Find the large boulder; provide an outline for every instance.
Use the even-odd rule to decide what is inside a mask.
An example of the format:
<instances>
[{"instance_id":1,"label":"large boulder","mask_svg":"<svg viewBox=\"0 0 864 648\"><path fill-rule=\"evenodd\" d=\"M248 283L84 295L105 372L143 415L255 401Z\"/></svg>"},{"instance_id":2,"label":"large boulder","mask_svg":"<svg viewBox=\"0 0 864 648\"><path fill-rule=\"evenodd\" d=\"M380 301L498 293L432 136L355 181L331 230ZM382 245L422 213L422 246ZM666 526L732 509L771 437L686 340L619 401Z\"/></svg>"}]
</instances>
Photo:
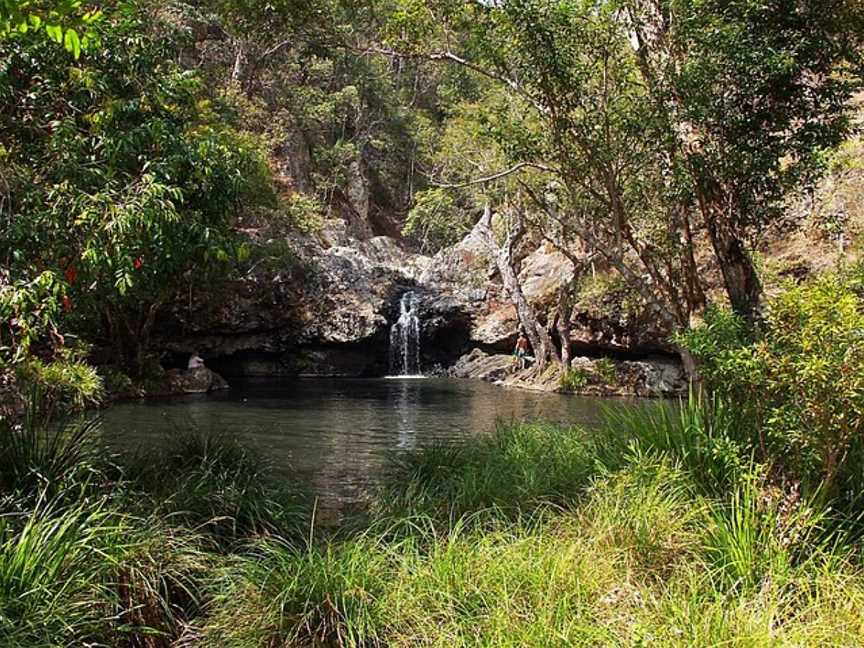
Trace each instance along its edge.
<instances>
[{"instance_id":1,"label":"large boulder","mask_svg":"<svg viewBox=\"0 0 864 648\"><path fill-rule=\"evenodd\" d=\"M160 388L152 391L150 395L166 395L197 394L226 389L230 386L220 375L205 366L187 370L173 369L166 372Z\"/></svg>"},{"instance_id":2,"label":"large boulder","mask_svg":"<svg viewBox=\"0 0 864 648\"><path fill-rule=\"evenodd\" d=\"M450 375L454 377L481 380L492 382L498 382L503 380L512 373L516 368L515 360L513 356L501 354L487 354L479 349L475 349L468 354L460 358L450 370Z\"/></svg>"},{"instance_id":3,"label":"large boulder","mask_svg":"<svg viewBox=\"0 0 864 648\"><path fill-rule=\"evenodd\" d=\"M554 307L559 289L574 280L574 267L571 261L548 244L544 244L522 261L519 277L522 290L527 300L541 312L547 311ZM503 293L503 289L488 290L489 297L485 306L477 312L471 334L471 340L477 344L502 351L507 350L515 344L519 323L517 312L513 304Z\"/></svg>"},{"instance_id":4,"label":"large boulder","mask_svg":"<svg viewBox=\"0 0 864 648\"><path fill-rule=\"evenodd\" d=\"M689 383L682 365L674 359L665 357L654 357L633 361L619 361L608 358L577 357L571 361L571 371L579 376L577 392L585 394L648 397L672 397L686 393Z\"/></svg>"},{"instance_id":5,"label":"large boulder","mask_svg":"<svg viewBox=\"0 0 864 648\"><path fill-rule=\"evenodd\" d=\"M494 258L486 244L480 223L479 222L461 242L437 252L419 278L421 284L459 291L465 288L483 286L496 271Z\"/></svg>"}]
</instances>

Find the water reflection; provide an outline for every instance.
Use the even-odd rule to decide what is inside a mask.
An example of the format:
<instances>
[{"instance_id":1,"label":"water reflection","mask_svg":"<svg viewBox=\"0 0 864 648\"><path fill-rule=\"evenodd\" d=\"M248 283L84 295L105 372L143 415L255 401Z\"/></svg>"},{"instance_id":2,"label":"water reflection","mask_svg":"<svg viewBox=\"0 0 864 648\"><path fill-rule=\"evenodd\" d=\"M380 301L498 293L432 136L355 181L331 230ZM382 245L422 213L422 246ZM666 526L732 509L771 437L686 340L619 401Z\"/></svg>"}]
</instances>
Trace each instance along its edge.
<instances>
[{"instance_id":1,"label":"water reflection","mask_svg":"<svg viewBox=\"0 0 864 648\"><path fill-rule=\"evenodd\" d=\"M408 450L416 448L417 434L417 395L420 388L416 386L419 380L397 380L399 387L395 403L397 411L398 424L397 429L398 440L396 445L399 450Z\"/></svg>"},{"instance_id":2,"label":"water reflection","mask_svg":"<svg viewBox=\"0 0 864 648\"><path fill-rule=\"evenodd\" d=\"M117 404L105 413L106 440L117 448L148 446L190 425L206 432L229 432L237 435L268 459L276 470L298 475L312 493L326 502L344 503L357 501L382 474L392 453L491 431L497 419L536 418L591 426L598 421L602 408L611 401L507 389L472 381L428 379L424 380L345 380L251 381L235 384L230 392L170 400Z\"/></svg>"}]
</instances>

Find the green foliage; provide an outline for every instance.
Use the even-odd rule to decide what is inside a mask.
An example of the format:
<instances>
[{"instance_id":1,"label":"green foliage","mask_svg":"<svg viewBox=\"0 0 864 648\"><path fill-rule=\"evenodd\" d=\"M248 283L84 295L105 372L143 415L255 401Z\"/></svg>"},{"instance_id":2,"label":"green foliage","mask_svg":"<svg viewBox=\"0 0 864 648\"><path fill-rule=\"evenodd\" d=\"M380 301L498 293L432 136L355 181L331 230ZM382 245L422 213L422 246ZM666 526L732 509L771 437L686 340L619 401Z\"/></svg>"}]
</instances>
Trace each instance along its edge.
<instances>
[{"instance_id":1,"label":"green foliage","mask_svg":"<svg viewBox=\"0 0 864 648\"><path fill-rule=\"evenodd\" d=\"M524 425L515 422L499 423L493 435L456 447L438 447L397 459L386 496L381 501L399 513L410 511L441 515L445 518L494 507L509 515L532 508L540 502L552 502L563 505L571 503L594 470L594 464L582 430L562 430L544 424Z\"/></svg>"},{"instance_id":2,"label":"green foliage","mask_svg":"<svg viewBox=\"0 0 864 648\"><path fill-rule=\"evenodd\" d=\"M64 510L55 510L44 504L33 510L18 530L11 517L0 517L0 630L9 646L59 646L62 637L86 636L93 623L92 615L79 602L95 592L99 579L98 572L105 564L92 559L103 539L114 534L115 530L104 510L103 504L94 506L83 504Z\"/></svg>"},{"instance_id":3,"label":"green foliage","mask_svg":"<svg viewBox=\"0 0 864 648\"><path fill-rule=\"evenodd\" d=\"M645 301L634 288L616 272L609 271L587 274L581 277L574 290L574 301L581 308L599 315L619 319L623 321L633 321L645 316L646 308Z\"/></svg>"},{"instance_id":4,"label":"green foliage","mask_svg":"<svg viewBox=\"0 0 864 648\"><path fill-rule=\"evenodd\" d=\"M862 604L862 585L845 548L824 530L825 514L752 482L737 495L710 500L698 495L700 475L678 468L672 459L632 456L611 474L595 463L588 479L570 493L581 493L564 510L525 498L521 516L506 508L468 508L463 516L424 516L429 501L411 497L412 493L434 493L441 509L450 500L482 506L489 501L473 497L478 485L463 468L465 458L479 455L505 475L497 480L513 496L535 493L536 481L547 467L539 455L530 471L508 461L511 451L548 432L532 424L508 435L506 443L474 438L458 449L432 448L414 453L412 471L401 473L402 482L381 496L408 495L402 517L379 519L362 532L301 547L265 540L231 566L214 590L215 611L204 625L205 645L237 647L326 642L342 646L442 646L649 645L680 646L755 643L823 643L857 645L862 622L855 616ZM588 434L562 452L581 465Z\"/></svg>"},{"instance_id":5,"label":"green foliage","mask_svg":"<svg viewBox=\"0 0 864 648\"><path fill-rule=\"evenodd\" d=\"M404 235L419 241L422 251L433 252L459 242L470 231L471 221L460 214L460 209L448 192L436 188L423 191L417 194L402 231Z\"/></svg>"},{"instance_id":6,"label":"green foliage","mask_svg":"<svg viewBox=\"0 0 864 648\"><path fill-rule=\"evenodd\" d=\"M278 497L284 488L275 486L262 466L244 449L227 439L181 434L155 462L127 456L113 457L101 442L96 420L46 428L28 418L23 426L13 427L7 419L0 423L0 619L4 646L131 645L165 645L179 639L191 617L202 612L204 575L215 568L220 552L240 544L240 535L273 531L294 532L285 522L295 520L296 506ZM132 483L117 472L116 461L125 466ZM44 407L30 402L30 410L41 411Z\"/></svg>"},{"instance_id":7,"label":"green foliage","mask_svg":"<svg viewBox=\"0 0 864 648\"><path fill-rule=\"evenodd\" d=\"M0 285L0 321L3 327L0 351L0 367L19 363L27 357L33 344L45 339L56 330L61 311L65 287L56 273L44 271L29 281L18 279L8 284Z\"/></svg>"},{"instance_id":8,"label":"green foliage","mask_svg":"<svg viewBox=\"0 0 864 648\"><path fill-rule=\"evenodd\" d=\"M713 311L704 326L682 337L682 341L702 363L702 373L711 389L734 406L742 420L747 421L756 435L750 441L751 448L767 461L778 461L798 476L816 484L825 479L825 489L835 495L837 477L848 468L847 460L858 441L862 424L864 360L861 332L864 328L864 311L856 279L829 273L800 286L791 286L769 303L763 323L755 333L748 330L738 318L724 311Z\"/></svg>"},{"instance_id":9,"label":"green foliage","mask_svg":"<svg viewBox=\"0 0 864 648\"><path fill-rule=\"evenodd\" d=\"M48 38L64 47L77 60L83 51L100 42L96 28L103 15L102 10L97 6L89 8L92 3L85 3L80 0L3 0L0 4L0 38L9 38L21 34L43 30Z\"/></svg>"},{"instance_id":10,"label":"green foliage","mask_svg":"<svg viewBox=\"0 0 864 648\"><path fill-rule=\"evenodd\" d=\"M0 98L14 109L3 114L7 156L24 176L10 195L13 218L0 239L0 249L14 251L8 259L18 293L29 289L29 298L15 293L2 301L23 314L18 320L18 335L24 345L34 334L33 313L40 314L42 328L58 326L60 300L67 315L65 325L107 326L107 333L127 364L137 371L155 311L190 271L226 267L234 247L231 226L241 204L252 206L273 201L267 166L258 140L235 130L198 76L174 64L176 43L155 33L161 27L143 10L123 6L110 12L97 26L103 46L91 52L76 67L31 35L0 42Z\"/></svg>"},{"instance_id":11,"label":"green foliage","mask_svg":"<svg viewBox=\"0 0 864 648\"><path fill-rule=\"evenodd\" d=\"M593 363L592 371L593 371L604 385L614 385L617 381L617 365L611 358L600 358Z\"/></svg>"},{"instance_id":12,"label":"green foliage","mask_svg":"<svg viewBox=\"0 0 864 648\"><path fill-rule=\"evenodd\" d=\"M72 351L68 347L59 351L51 362L45 362L38 358L31 358L20 364L16 370L18 381L27 389L38 391L43 408L42 417L49 420L53 413L58 411L64 414L70 414L100 403L104 393L104 386L95 369L84 360L81 352Z\"/></svg>"},{"instance_id":13,"label":"green foliage","mask_svg":"<svg viewBox=\"0 0 864 648\"><path fill-rule=\"evenodd\" d=\"M150 448L120 457L119 462L128 486L145 499L135 507L173 517L187 526L207 533L224 545L254 535L279 532L287 536L293 535L302 519L298 494L276 484L263 460L233 438L223 435L208 435L195 430L183 430L161 440L157 450Z\"/></svg>"},{"instance_id":14,"label":"green foliage","mask_svg":"<svg viewBox=\"0 0 864 648\"><path fill-rule=\"evenodd\" d=\"M559 382L559 388L564 393L577 393L588 385L590 381L589 373L584 369L580 367L568 367L562 373Z\"/></svg>"},{"instance_id":15,"label":"green foliage","mask_svg":"<svg viewBox=\"0 0 864 648\"><path fill-rule=\"evenodd\" d=\"M128 642L133 645L179 635L184 615L194 608L196 601L189 596L199 587L206 561L196 535L188 530L179 535L157 518L136 519L113 510L109 501L101 499L85 500L64 508L53 504L40 504L22 517L4 516L0 519L0 626L6 645L24 648L75 644L122 645Z\"/></svg>"},{"instance_id":16,"label":"green foliage","mask_svg":"<svg viewBox=\"0 0 864 648\"><path fill-rule=\"evenodd\" d=\"M828 12L820 2L742 0L738 1L578 2L551 0L510 0L498 3L409 2L394 9L389 38L407 48L462 65L500 83L511 110L499 110L489 130L510 163L540 164L548 169L542 184L521 178L531 199L509 198L531 221L535 230L574 250L594 252L622 272L673 328L686 328L690 314L704 307L704 278L695 260L697 231L707 235L733 308L748 319L753 317L762 291L747 253L748 244L777 218L789 190L810 184L823 170L824 149L836 146L851 133L852 98L864 83L861 38L864 13L858 0L836 0Z\"/></svg>"},{"instance_id":17,"label":"green foliage","mask_svg":"<svg viewBox=\"0 0 864 648\"><path fill-rule=\"evenodd\" d=\"M708 495L724 493L747 476L753 464L749 443L751 432L746 421L739 421L730 405L718 397L709 397L690 393L687 399L676 407L665 403L649 404L638 407L609 411L601 433L594 435L594 446L599 460L610 469L620 469L634 457L645 456L659 460L669 460L697 477L702 490Z\"/></svg>"},{"instance_id":18,"label":"green foliage","mask_svg":"<svg viewBox=\"0 0 864 648\"><path fill-rule=\"evenodd\" d=\"M45 496L54 497L65 490L87 481L94 468L96 455L92 437L98 423L93 419L78 421L46 428L42 422L38 412L32 412L34 406L31 402L31 411L20 426L14 426L7 420L0 421L0 493L30 500Z\"/></svg>"},{"instance_id":19,"label":"green foliage","mask_svg":"<svg viewBox=\"0 0 864 648\"><path fill-rule=\"evenodd\" d=\"M246 648L277 645L430 646L655 645L679 647L748 641L797 645L859 645L864 632L864 583L851 558L855 545L831 512L801 497L794 485L773 483L748 470L727 470L715 442L733 435L714 408L694 399L680 410L664 405L609 418L601 429L588 431L514 422L487 436L473 437L458 445L432 447L403 454L369 515L323 537L272 536L273 526L238 525L237 532L254 534L228 543L209 541L194 529L230 528L219 517L237 512L232 503L240 472L255 479L276 510L284 506L251 454L224 437L182 433L149 460L120 457L130 481L90 479L90 488L67 488L64 501L0 498L0 631L9 646L114 645L172 645L194 640L204 646ZM205 472L208 487L196 488Z\"/></svg>"},{"instance_id":20,"label":"green foliage","mask_svg":"<svg viewBox=\"0 0 864 648\"><path fill-rule=\"evenodd\" d=\"M316 197L298 193L294 193L282 205L285 215L289 221L297 230L307 233L314 233L319 231L323 226L323 219L324 207Z\"/></svg>"}]
</instances>

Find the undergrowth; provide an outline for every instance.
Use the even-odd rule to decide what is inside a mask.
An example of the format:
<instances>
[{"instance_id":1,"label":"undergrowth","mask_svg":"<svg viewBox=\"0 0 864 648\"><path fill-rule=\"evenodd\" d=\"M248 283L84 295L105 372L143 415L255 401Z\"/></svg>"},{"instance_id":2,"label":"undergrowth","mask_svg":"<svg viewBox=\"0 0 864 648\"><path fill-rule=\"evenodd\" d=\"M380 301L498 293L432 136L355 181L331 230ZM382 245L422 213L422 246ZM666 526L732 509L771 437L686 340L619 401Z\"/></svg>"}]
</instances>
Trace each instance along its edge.
<instances>
[{"instance_id":1,"label":"undergrowth","mask_svg":"<svg viewBox=\"0 0 864 648\"><path fill-rule=\"evenodd\" d=\"M307 529L296 499L278 489L256 456L229 438L182 433L148 456L115 457L102 466L98 453L76 453L87 471L59 470L46 480L4 481L4 516L0 517L0 632L7 646L93 645L162 647L391 646L864 646L864 585L854 511L832 509L752 459L744 439L719 404L693 398L680 408L659 406L607 415L605 426L593 432L534 423L504 422L491 434L398 457L365 518L326 534ZM4 461L22 462L15 474L27 475L39 465L64 465L41 454L17 452ZM71 456L69 447L50 443L61 457ZM72 487L86 473L87 487Z\"/></svg>"}]
</instances>

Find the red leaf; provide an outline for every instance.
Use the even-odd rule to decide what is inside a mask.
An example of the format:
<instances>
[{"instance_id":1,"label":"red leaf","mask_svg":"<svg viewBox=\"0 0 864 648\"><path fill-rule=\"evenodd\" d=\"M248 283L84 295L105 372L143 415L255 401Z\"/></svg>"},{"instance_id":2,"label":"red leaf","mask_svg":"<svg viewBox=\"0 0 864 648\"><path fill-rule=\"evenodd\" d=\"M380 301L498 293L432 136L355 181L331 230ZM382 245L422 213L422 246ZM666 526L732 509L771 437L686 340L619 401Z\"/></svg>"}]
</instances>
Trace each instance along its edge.
<instances>
[{"instance_id":1,"label":"red leaf","mask_svg":"<svg viewBox=\"0 0 864 648\"><path fill-rule=\"evenodd\" d=\"M68 282L71 284L75 283L77 276L77 272L74 266L69 266L65 272L65 276Z\"/></svg>"},{"instance_id":2,"label":"red leaf","mask_svg":"<svg viewBox=\"0 0 864 648\"><path fill-rule=\"evenodd\" d=\"M73 306L71 298L67 295L64 295L62 299L63 307L64 311L68 313L72 310Z\"/></svg>"}]
</instances>

